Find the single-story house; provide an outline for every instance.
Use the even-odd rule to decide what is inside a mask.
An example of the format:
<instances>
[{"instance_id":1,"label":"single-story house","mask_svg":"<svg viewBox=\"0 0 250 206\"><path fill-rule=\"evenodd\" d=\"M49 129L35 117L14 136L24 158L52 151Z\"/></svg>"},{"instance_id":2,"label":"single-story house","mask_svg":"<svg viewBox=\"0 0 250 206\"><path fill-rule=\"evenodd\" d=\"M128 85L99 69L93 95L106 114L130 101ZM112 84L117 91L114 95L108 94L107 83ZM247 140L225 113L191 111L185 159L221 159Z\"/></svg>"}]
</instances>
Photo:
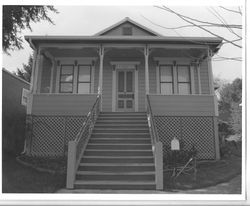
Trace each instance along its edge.
<instances>
[{"instance_id":1,"label":"single-story house","mask_svg":"<svg viewBox=\"0 0 250 206\"><path fill-rule=\"evenodd\" d=\"M219 148L217 118L218 114L217 101L214 91L211 57L220 49L221 39L210 37L171 37L163 36L127 17L119 22L103 30L92 36L28 36L24 37L35 51L35 59L33 67L31 92L28 100L27 111L27 121L30 129L27 135L25 151L28 155L37 156L68 156L67 188L108 188L117 189L136 188L143 189L162 188L162 156L167 154L170 149L170 142L175 137L183 142L184 149L197 148L197 158L210 160L219 159Z\"/></svg>"}]
</instances>

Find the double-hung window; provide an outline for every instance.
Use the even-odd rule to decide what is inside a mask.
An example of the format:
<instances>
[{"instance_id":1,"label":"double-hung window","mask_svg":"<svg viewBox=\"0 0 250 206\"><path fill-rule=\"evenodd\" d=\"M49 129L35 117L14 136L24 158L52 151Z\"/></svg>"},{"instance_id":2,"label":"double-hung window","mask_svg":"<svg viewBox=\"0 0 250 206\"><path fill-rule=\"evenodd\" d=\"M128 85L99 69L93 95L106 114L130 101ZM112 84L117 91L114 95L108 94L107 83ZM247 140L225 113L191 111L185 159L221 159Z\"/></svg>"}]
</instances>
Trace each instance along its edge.
<instances>
[{"instance_id":1,"label":"double-hung window","mask_svg":"<svg viewBox=\"0 0 250 206\"><path fill-rule=\"evenodd\" d=\"M91 66L89 65L78 65L78 69L77 86L77 93L82 94L86 94L90 93L91 83Z\"/></svg>"},{"instance_id":2,"label":"double-hung window","mask_svg":"<svg viewBox=\"0 0 250 206\"><path fill-rule=\"evenodd\" d=\"M161 65L160 68L160 93L163 94L173 94L173 66L171 65Z\"/></svg>"},{"instance_id":3,"label":"double-hung window","mask_svg":"<svg viewBox=\"0 0 250 206\"><path fill-rule=\"evenodd\" d=\"M186 65L177 65L177 79L178 83L177 81L178 93L181 94L189 94L191 93L191 89L190 66Z\"/></svg>"},{"instance_id":4,"label":"double-hung window","mask_svg":"<svg viewBox=\"0 0 250 206\"><path fill-rule=\"evenodd\" d=\"M73 91L73 83L74 69L74 65L61 65L60 77L60 81L59 85L60 89L59 88L60 92L61 93L72 93Z\"/></svg>"}]
</instances>

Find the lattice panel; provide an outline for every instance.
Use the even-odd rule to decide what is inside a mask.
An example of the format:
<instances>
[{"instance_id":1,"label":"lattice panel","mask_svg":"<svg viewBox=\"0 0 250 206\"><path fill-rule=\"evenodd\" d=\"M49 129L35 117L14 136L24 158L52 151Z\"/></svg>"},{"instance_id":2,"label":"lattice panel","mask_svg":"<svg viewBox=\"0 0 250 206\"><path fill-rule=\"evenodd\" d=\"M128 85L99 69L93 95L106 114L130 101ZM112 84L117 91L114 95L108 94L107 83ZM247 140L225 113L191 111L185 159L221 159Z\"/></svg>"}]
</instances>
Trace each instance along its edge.
<instances>
[{"instance_id":1,"label":"lattice panel","mask_svg":"<svg viewBox=\"0 0 250 206\"><path fill-rule=\"evenodd\" d=\"M66 142L73 140L76 136L80 129L83 124L83 123L86 118L87 117L67 117L66 120Z\"/></svg>"},{"instance_id":2,"label":"lattice panel","mask_svg":"<svg viewBox=\"0 0 250 206\"><path fill-rule=\"evenodd\" d=\"M164 146L164 154L165 156L170 149L171 141L174 136L181 140L184 145L184 149L190 149L194 145L198 152L197 156L200 159L215 159L215 145L213 123L213 117L179 117L159 116L155 116L154 119L157 129L158 135L160 140Z\"/></svg>"},{"instance_id":3,"label":"lattice panel","mask_svg":"<svg viewBox=\"0 0 250 206\"><path fill-rule=\"evenodd\" d=\"M64 119L61 117L44 117L38 116L40 117L33 117L33 133L31 149L31 154L37 156L62 156L64 151L64 130L65 132L64 125Z\"/></svg>"},{"instance_id":4,"label":"lattice panel","mask_svg":"<svg viewBox=\"0 0 250 206\"><path fill-rule=\"evenodd\" d=\"M31 145L31 155L36 156L64 156L67 148L68 141L73 140L76 136L86 117L82 116L33 116L33 122L32 120L33 127Z\"/></svg>"}]
</instances>

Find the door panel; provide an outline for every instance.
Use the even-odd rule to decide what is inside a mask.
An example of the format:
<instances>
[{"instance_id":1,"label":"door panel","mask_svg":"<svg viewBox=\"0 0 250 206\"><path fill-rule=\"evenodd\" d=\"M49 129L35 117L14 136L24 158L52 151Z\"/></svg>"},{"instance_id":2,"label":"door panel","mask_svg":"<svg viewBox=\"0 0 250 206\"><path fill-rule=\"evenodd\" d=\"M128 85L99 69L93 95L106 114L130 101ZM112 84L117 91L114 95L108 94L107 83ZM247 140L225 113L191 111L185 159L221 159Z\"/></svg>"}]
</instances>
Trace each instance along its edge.
<instances>
[{"instance_id":1,"label":"door panel","mask_svg":"<svg viewBox=\"0 0 250 206\"><path fill-rule=\"evenodd\" d=\"M118 84L117 91L117 111L121 111L125 112L134 111L134 71L132 70L118 70L117 73L117 86Z\"/></svg>"}]
</instances>

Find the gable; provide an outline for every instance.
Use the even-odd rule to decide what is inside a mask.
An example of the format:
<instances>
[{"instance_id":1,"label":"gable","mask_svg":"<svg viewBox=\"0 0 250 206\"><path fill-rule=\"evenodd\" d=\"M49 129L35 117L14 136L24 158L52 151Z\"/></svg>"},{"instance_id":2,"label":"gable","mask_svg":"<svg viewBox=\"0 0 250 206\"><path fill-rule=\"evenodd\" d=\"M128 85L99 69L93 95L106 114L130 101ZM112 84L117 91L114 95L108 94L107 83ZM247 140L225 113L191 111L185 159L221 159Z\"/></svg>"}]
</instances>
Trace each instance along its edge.
<instances>
[{"instance_id":1,"label":"gable","mask_svg":"<svg viewBox=\"0 0 250 206\"><path fill-rule=\"evenodd\" d=\"M141 25L136 22L135 22L127 17L121 21L101 31L94 36L160 36L159 34L142 25Z\"/></svg>"},{"instance_id":2,"label":"gable","mask_svg":"<svg viewBox=\"0 0 250 206\"><path fill-rule=\"evenodd\" d=\"M126 23L124 23L106 32L100 35L105 36L103 35L110 36L142 36L157 36L147 31L132 24L128 22ZM127 33L130 33L131 30L131 35Z\"/></svg>"}]
</instances>

